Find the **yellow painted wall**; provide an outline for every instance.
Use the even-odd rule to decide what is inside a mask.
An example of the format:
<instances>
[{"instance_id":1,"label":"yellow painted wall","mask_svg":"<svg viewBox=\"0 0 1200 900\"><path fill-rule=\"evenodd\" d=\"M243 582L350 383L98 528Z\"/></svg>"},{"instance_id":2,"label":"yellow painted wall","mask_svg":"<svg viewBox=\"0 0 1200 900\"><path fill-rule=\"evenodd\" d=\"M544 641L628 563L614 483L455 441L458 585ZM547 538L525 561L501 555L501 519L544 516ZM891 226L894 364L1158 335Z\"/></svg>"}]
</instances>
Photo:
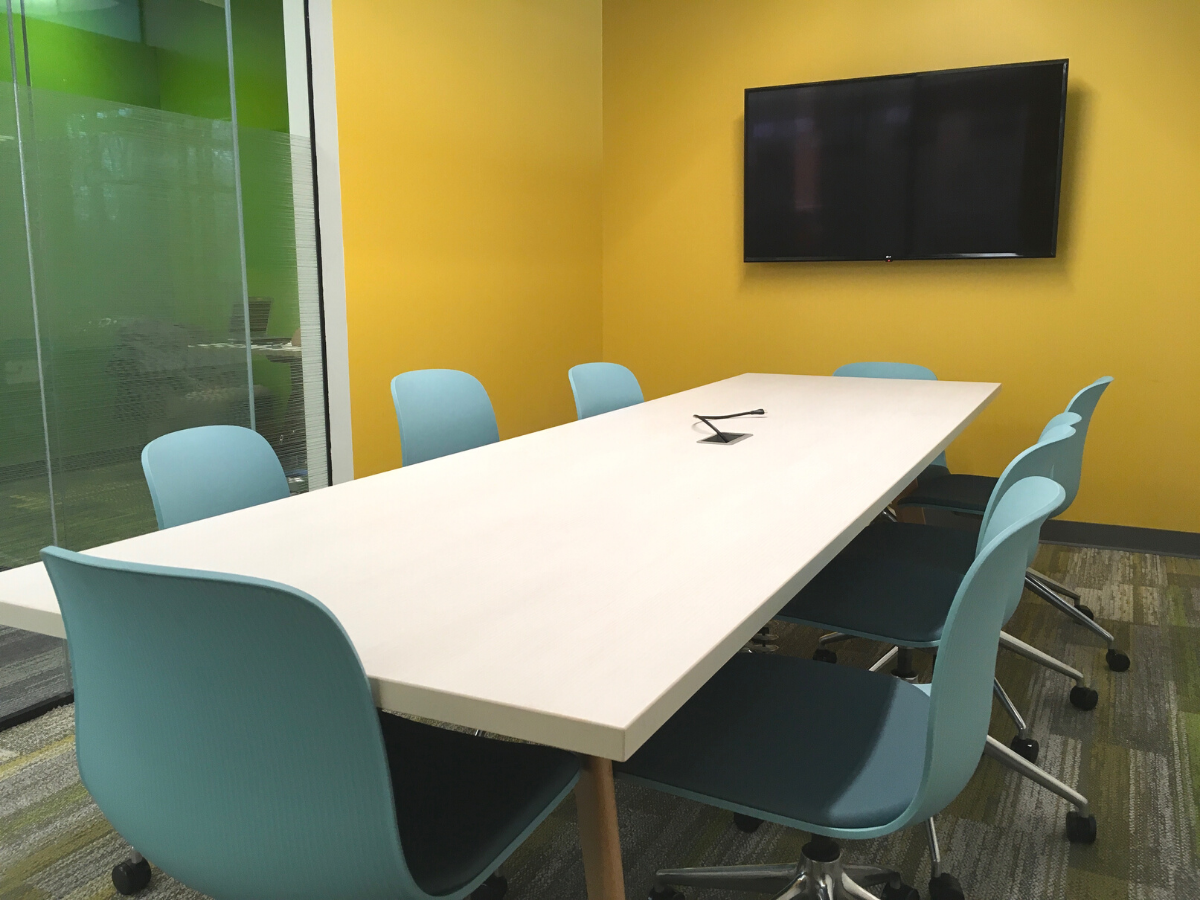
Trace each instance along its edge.
<instances>
[{"instance_id":1,"label":"yellow painted wall","mask_svg":"<svg viewBox=\"0 0 1200 900\"><path fill-rule=\"evenodd\" d=\"M1082 490L1069 519L1200 532L1200 1L1176 0L607 0L604 5L604 358L630 365L652 397L744 371L827 373L845 361L878 359L920 362L944 378L1002 381L1002 395L949 451L952 469L996 474L1084 384L1103 374L1115 375L1090 432ZM745 87L1069 56L1070 90L1059 256L1052 260L744 264L741 260L742 110Z\"/></svg>"},{"instance_id":2,"label":"yellow painted wall","mask_svg":"<svg viewBox=\"0 0 1200 900\"><path fill-rule=\"evenodd\" d=\"M404 370L432 367L462 368L480 379L492 397L502 438L572 420L575 412L566 375L569 366L601 357L601 0L337 0L333 3L355 471L360 476L399 466L401 449L389 391L390 378Z\"/></svg>"}]
</instances>

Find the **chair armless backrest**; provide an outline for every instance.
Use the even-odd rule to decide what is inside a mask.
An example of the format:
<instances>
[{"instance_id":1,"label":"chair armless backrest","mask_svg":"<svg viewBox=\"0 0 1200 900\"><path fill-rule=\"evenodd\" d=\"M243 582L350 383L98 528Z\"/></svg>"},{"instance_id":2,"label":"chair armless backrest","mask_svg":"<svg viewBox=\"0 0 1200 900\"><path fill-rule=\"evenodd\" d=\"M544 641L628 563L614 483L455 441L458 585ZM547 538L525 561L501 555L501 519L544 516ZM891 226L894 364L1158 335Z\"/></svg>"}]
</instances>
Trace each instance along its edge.
<instances>
[{"instance_id":1,"label":"chair armless backrest","mask_svg":"<svg viewBox=\"0 0 1200 900\"><path fill-rule=\"evenodd\" d=\"M290 494L286 477L275 453L266 439L252 430L236 426L218 425L186 429L161 436L145 446L140 456L160 530L286 497Z\"/></svg>"},{"instance_id":2,"label":"chair armless backrest","mask_svg":"<svg viewBox=\"0 0 1200 900\"><path fill-rule=\"evenodd\" d=\"M1078 392L1067 405L1066 411L1076 413L1081 416L1081 430L1086 434L1092 415L1099 400L1107 388L1114 380L1112 376L1105 376L1098 379Z\"/></svg>"},{"instance_id":3,"label":"chair armless backrest","mask_svg":"<svg viewBox=\"0 0 1200 900\"><path fill-rule=\"evenodd\" d=\"M426 897L412 882L401 850L389 773L378 718L361 664L341 625L321 603L297 590L257 579L112 561L47 547L42 554L62 610L75 685L77 758L82 781L114 828L151 861L190 887L220 900L351 897L402 900Z\"/></svg>"},{"instance_id":4,"label":"chair armless backrest","mask_svg":"<svg viewBox=\"0 0 1200 900\"><path fill-rule=\"evenodd\" d=\"M475 377L465 372L447 369L426 369L403 373L392 379L391 388L401 439L402 465L410 465L499 441L497 422L491 402L485 389Z\"/></svg>"},{"instance_id":5,"label":"chair armless backrest","mask_svg":"<svg viewBox=\"0 0 1200 900\"><path fill-rule=\"evenodd\" d=\"M836 377L854 377L922 380L937 380L936 374L927 367L915 364L891 362L857 362L840 366L833 374ZM943 452L930 464L948 469L945 453Z\"/></svg>"},{"instance_id":6,"label":"chair armless backrest","mask_svg":"<svg viewBox=\"0 0 1200 900\"><path fill-rule=\"evenodd\" d=\"M976 550L977 554L983 549L991 517L999 501L1011 486L1026 477L1040 476L1059 481L1058 472L1067 464L1080 439L1079 433L1074 426L1078 421L1078 415L1071 413L1064 413L1054 417L1041 434L1037 443L1018 454L1006 467L997 481L991 493L981 521Z\"/></svg>"},{"instance_id":7,"label":"chair armless backrest","mask_svg":"<svg viewBox=\"0 0 1200 900\"><path fill-rule=\"evenodd\" d=\"M571 368L568 375L576 406L578 420L641 403L644 399L638 380L629 369L618 364L602 362L580 364Z\"/></svg>"},{"instance_id":8,"label":"chair armless backrest","mask_svg":"<svg viewBox=\"0 0 1200 900\"><path fill-rule=\"evenodd\" d=\"M1067 497L1062 509L1055 514L1058 515L1065 511L1075 499L1080 484L1084 449L1091 418L1097 404L1107 387L1114 380L1110 375L1101 378L1079 391L1068 404L1066 413L1072 413L1080 416L1080 420L1075 427L1079 433L1078 442L1074 452L1063 461L1055 480L1062 484L1067 493Z\"/></svg>"},{"instance_id":9,"label":"chair armless backrest","mask_svg":"<svg viewBox=\"0 0 1200 900\"><path fill-rule=\"evenodd\" d=\"M924 775L920 791L905 815L905 821L921 821L935 815L957 796L975 772L986 740L992 707L991 697L999 637L1005 609L1021 593L1030 545L1036 545L1041 525L1061 502L1065 491L1055 482L1047 478L1035 477L1020 480L1003 495L988 526L987 543L964 577L947 617L939 647L930 692L930 710Z\"/></svg>"},{"instance_id":10,"label":"chair armless backrest","mask_svg":"<svg viewBox=\"0 0 1200 900\"><path fill-rule=\"evenodd\" d=\"M834 376L841 377L856 377L925 380L937 380L936 374L927 367L915 364L891 362L858 362L843 365L834 371Z\"/></svg>"},{"instance_id":11,"label":"chair armless backrest","mask_svg":"<svg viewBox=\"0 0 1200 900\"><path fill-rule=\"evenodd\" d=\"M1043 437L1053 428L1060 425L1069 425L1073 427L1077 426L1081 420L1079 414L1072 412L1064 412L1056 415L1051 418L1044 427L1039 438Z\"/></svg>"}]
</instances>

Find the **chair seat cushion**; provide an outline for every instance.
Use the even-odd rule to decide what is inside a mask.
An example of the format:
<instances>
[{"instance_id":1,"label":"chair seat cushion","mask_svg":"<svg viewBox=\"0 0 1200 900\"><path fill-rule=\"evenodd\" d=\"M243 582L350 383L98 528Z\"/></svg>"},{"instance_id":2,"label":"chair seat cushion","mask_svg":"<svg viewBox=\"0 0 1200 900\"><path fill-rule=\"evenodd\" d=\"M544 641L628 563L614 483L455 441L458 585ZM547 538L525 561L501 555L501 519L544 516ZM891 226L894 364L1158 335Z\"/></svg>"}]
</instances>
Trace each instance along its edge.
<instances>
[{"instance_id":1,"label":"chair seat cushion","mask_svg":"<svg viewBox=\"0 0 1200 900\"><path fill-rule=\"evenodd\" d=\"M616 771L660 789L807 830L884 827L899 817L916 795L923 773L930 697L915 686L887 675L789 657L737 654Z\"/></svg>"},{"instance_id":2,"label":"chair seat cushion","mask_svg":"<svg viewBox=\"0 0 1200 900\"><path fill-rule=\"evenodd\" d=\"M941 477L920 482L917 488L898 503L902 506L928 506L982 515L998 479L994 477L962 474L948 474Z\"/></svg>"},{"instance_id":3,"label":"chair seat cushion","mask_svg":"<svg viewBox=\"0 0 1200 900\"><path fill-rule=\"evenodd\" d=\"M880 522L869 527L821 571L778 613L777 618L907 646L934 646L940 639L947 615L963 577L973 561L976 539L971 532L920 525Z\"/></svg>"},{"instance_id":4,"label":"chair seat cushion","mask_svg":"<svg viewBox=\"0 0 1200 900\"><path fill-rule=\"evenodd\" d=\"M913 559L925 564L954 570L963 575L974 561L978 539L977 531L908 523L899 523L878 519L861 532L841 554L867 556L879 559Z\"/></svg>"},{"instance_id":5,"label":"chair seat cushion","mask_svg":"<svg viewBox=\"0 0 1200 900\"><path fill-rule=\"evenodd\" d=\"M568 752L541 746L509 742L442 728L381 712L380 719L390 770L401 843L412 877L423 890L436 896L461 889L496 861L498 857L573 782L581 767L576 756Z\"/></svg>"}]
</instances>

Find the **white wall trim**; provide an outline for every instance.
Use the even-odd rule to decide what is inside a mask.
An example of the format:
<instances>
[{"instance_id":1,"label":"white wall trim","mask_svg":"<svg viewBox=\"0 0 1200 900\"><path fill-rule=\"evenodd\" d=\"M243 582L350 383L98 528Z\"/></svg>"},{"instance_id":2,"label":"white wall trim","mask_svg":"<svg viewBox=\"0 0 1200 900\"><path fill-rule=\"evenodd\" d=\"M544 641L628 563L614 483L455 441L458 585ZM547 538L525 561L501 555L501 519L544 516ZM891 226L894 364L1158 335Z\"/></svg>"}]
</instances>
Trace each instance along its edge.
<instances>
[{"instance_id":1,"label":"white wall trim","mask_svg":"<svg viewBox=\"0 0 1200 900\"><path fill-rule=\"evenodd\" d=\"M343 242L333 32L332 0L308 0L308 28L305 34L304 0L283 0L289 111L293 133L308 135L308 64L311 56L313 132L318 191L326 365L328 392L332 484L348 481L354 477L344 253Z\"/></svg>"},{"instance_id":2,"label":"white wall trim","mask_svg":"<svg viewBox=\"0 0 1200 900\"><path fill-rule=\"evenodd\" d=\"M312 162L306 28L303 0L285 0L283 7L289 125L293 177L292 182L302 367L303 394L308 490L318 489L329 485L328 446L324 358L317 251L315 240L314 201L312 190ZM306 173L306 177L294 177L297 172Z\"/></svg>"}]
</instances>

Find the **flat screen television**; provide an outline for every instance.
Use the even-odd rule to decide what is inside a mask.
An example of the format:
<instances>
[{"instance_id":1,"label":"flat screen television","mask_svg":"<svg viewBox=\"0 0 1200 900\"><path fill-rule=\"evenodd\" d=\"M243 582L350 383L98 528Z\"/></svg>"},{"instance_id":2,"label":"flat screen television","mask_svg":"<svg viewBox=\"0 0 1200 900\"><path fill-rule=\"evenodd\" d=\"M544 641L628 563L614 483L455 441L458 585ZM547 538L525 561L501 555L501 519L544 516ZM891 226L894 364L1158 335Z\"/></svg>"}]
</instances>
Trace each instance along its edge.
<instances>
[{"instance_id":1,"label":"flat screen television","mask_svg":"<svg viewBox=\"0 0 1200 900\"><path fill-rule=\"evenodd\" d=\"M1054 257L1056 246L1068 61L1058 60L748 89L745 94L744 257L747 262L775 261Z\"/></svg>"}]
</instances>

